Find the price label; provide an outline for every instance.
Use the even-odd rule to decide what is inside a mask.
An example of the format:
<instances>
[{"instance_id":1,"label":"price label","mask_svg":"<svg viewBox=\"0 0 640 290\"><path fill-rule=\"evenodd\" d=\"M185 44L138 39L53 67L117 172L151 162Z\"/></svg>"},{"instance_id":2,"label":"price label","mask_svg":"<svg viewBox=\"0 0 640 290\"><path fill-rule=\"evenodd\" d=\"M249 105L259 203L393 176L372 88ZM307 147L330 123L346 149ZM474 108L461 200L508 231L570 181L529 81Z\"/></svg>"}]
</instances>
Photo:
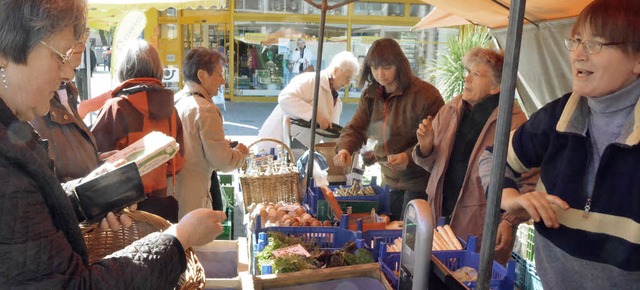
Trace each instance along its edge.
<instances>
[{"instance_id":1,"label":"price label","mask_svg":"<svg viewBox=\"0 0 640 290\"><path fill-rule=\"evenodd\" d=\"M302 255L309 258L310 254L306 251L306 249L299 244L296 245L287 247L275 250L271 253L275 256L278 257L291 254Z\"/></svg>"}]
</instances>

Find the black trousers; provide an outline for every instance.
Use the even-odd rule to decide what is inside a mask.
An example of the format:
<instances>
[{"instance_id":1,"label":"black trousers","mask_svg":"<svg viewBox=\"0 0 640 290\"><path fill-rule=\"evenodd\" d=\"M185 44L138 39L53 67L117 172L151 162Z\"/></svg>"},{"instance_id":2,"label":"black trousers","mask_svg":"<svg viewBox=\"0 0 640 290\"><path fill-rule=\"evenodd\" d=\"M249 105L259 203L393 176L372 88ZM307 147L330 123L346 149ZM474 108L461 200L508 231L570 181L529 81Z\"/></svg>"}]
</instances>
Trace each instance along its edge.
<instances>
[{"instance_id":1,"label":"black trousers","mask_svg":"<svg viewBox=\"0 0 640 290\"><path fill-rule=\"evenodd\" d=\"M213 171L211 177L210 196L211 194L212 206L213 210L223 210L223 209L220 184L219 183L218 176L216 171Z\"/></svg>"}]
</instances>

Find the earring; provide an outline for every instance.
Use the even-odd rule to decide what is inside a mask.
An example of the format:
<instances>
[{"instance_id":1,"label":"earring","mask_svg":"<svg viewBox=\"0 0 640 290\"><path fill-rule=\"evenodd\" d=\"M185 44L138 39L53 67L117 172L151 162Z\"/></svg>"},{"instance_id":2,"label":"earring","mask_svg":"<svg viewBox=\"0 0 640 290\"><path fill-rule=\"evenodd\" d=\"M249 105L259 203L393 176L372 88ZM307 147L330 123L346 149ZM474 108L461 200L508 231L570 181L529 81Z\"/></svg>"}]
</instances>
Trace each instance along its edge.
<instances>
[{"instance_id":1,"label":"earring","mask_svg":"<svg viewBox=\"0 0 640 290\"><path fill-rule=\"evenodd\" d=\"M8 85L6 77L4 67L5 69L5 65L4 64L0 64L0 73L2 77L2 79L3 85L5 89L8 89Z\"/></svg>"}]
</instances>

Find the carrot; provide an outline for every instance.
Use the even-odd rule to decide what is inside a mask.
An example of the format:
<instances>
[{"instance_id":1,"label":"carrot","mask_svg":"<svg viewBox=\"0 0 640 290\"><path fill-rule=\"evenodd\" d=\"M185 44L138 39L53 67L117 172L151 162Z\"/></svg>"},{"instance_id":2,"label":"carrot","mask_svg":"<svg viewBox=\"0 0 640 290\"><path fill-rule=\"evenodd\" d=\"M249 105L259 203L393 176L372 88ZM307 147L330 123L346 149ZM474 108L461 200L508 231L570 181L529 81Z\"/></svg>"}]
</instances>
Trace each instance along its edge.
<instances>
[{"instance_id":1,"label":"carrot","mask_svg":"<svg viewBox=\"0 0 640 290\"><path fill-rule=\"evenodd\" d=\"M450 225L446 224L443 228L449 237L454 243L455 245L455 249L460 250L464 249L454 233L453 232L452 227L451 229Z\"/></svg>"},{"instance_id":2,"label":"carrot","mask_svg":"<svg viewBox=\"0 0 640 290\"><path fill-rule=\"evenodd\" d=\"M446 247L450 250L454 250L455 248L455 244L452 242L442 226L438 226L437 229L438 233L442 236L448 247Z\"/></svg>"}]
</instances>

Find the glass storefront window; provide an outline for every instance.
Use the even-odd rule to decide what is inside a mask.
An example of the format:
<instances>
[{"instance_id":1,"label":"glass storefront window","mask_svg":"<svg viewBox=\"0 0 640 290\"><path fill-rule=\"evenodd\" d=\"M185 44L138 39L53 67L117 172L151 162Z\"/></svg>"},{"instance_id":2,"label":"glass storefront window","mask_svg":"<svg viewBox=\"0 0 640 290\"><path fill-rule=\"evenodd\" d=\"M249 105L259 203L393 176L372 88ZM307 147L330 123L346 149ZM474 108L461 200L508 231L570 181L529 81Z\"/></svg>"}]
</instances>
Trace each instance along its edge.
<instances>
[{"instance_id":1,"label":"glass storefront window","mask_svg":"<svg viewBox=\"0 0 640 290\"><path fill-rule=\"evenodd\" d=\"M160 29L160 38L165 39L169 39L169 40L178 38L178 25L176 24L161 24L159 25Z\"/></svg>"},{"instance_id":2,"label":"glass storefront window","mask_svg":"<svg viewBox=\"0 0 640 290\"><path fill-rule=\"evenodd\" d=\"M434 29L410 32L408 27L373 25L352 25L351 50L362 63L371 44L376 40L384 37L393 38L398 42L410 63L414 74L424 80L428 80L426 69L428 65L427 61L436 57L436 50L444 48L447 38L457 33L456 29ZM349 94L349 98L360 98L360 89L356 88L357 80L353 80Z\"/></svg>"},{"instance_id":3,"label":"glass storefront window","mask_svg":"<svg viewBox=\"0 0 640 290\"><path fill-rule=\"evenodd\" d=\"M431 5L427 4L411 4L410 7L410 16L413 17L419 17L421 18L427 15L431 10Z\"/></svg>"},{"instance_id":4,"label":"glass storefront window","mask_svg":"<svg viewBox=\"0 0 640 290\"><path fill-rule=\"evenodd\" d=\"M264 6L263 0L235 0L235 8L236 12L251 12L255 13L260 12L264 12Z\"/></svg>"},{"instance_id":5,"label":"glass storefront window","mask_svg":"<svg viewBox=\"0 0 640 290\"><path fill-rule=\"evenodd\" d=\"M294 68L294 64L291 59L298 47L298 41L304 42L305 47L303 54L310 57L310 62L316 70L325 68L335 54L347 49L346 42L346 25L334 24L327 24L325 28L325 39L321 64L317 62L317 55L319 26L315 24L285 23L268 23L236 22L234 34L236 52L232 63L235 65L235 95L242 96L276 96L298 72L299 68Z\"/></svg>"},{"instance_id":6,"label":"glass storefront window","mask_svg":"<svg viewBox=\"0 0 640 290\"><path fill-rule=\"evenodd\" d=\"M404 16L404 3L389 3L373 2L359 1L354 3L354 15L365 15L388 16Z\"/></svg>"},{"instance_id":7,"label":"glass storefront window","mask_svg":"<svg viewBox=\"0 0 640 290\"><path fill-rule=\"evenodd\" d=\"M303 0L236 0L235 12L256 13L279 13L302 14L320 14L320 10L309 4ZM348 5L343 6L332 10L327 11L327 15L346 15L347 13ZM345 2L342 0L329 0L328 3L329 6Z\"/></svg>"}]
</instances>

